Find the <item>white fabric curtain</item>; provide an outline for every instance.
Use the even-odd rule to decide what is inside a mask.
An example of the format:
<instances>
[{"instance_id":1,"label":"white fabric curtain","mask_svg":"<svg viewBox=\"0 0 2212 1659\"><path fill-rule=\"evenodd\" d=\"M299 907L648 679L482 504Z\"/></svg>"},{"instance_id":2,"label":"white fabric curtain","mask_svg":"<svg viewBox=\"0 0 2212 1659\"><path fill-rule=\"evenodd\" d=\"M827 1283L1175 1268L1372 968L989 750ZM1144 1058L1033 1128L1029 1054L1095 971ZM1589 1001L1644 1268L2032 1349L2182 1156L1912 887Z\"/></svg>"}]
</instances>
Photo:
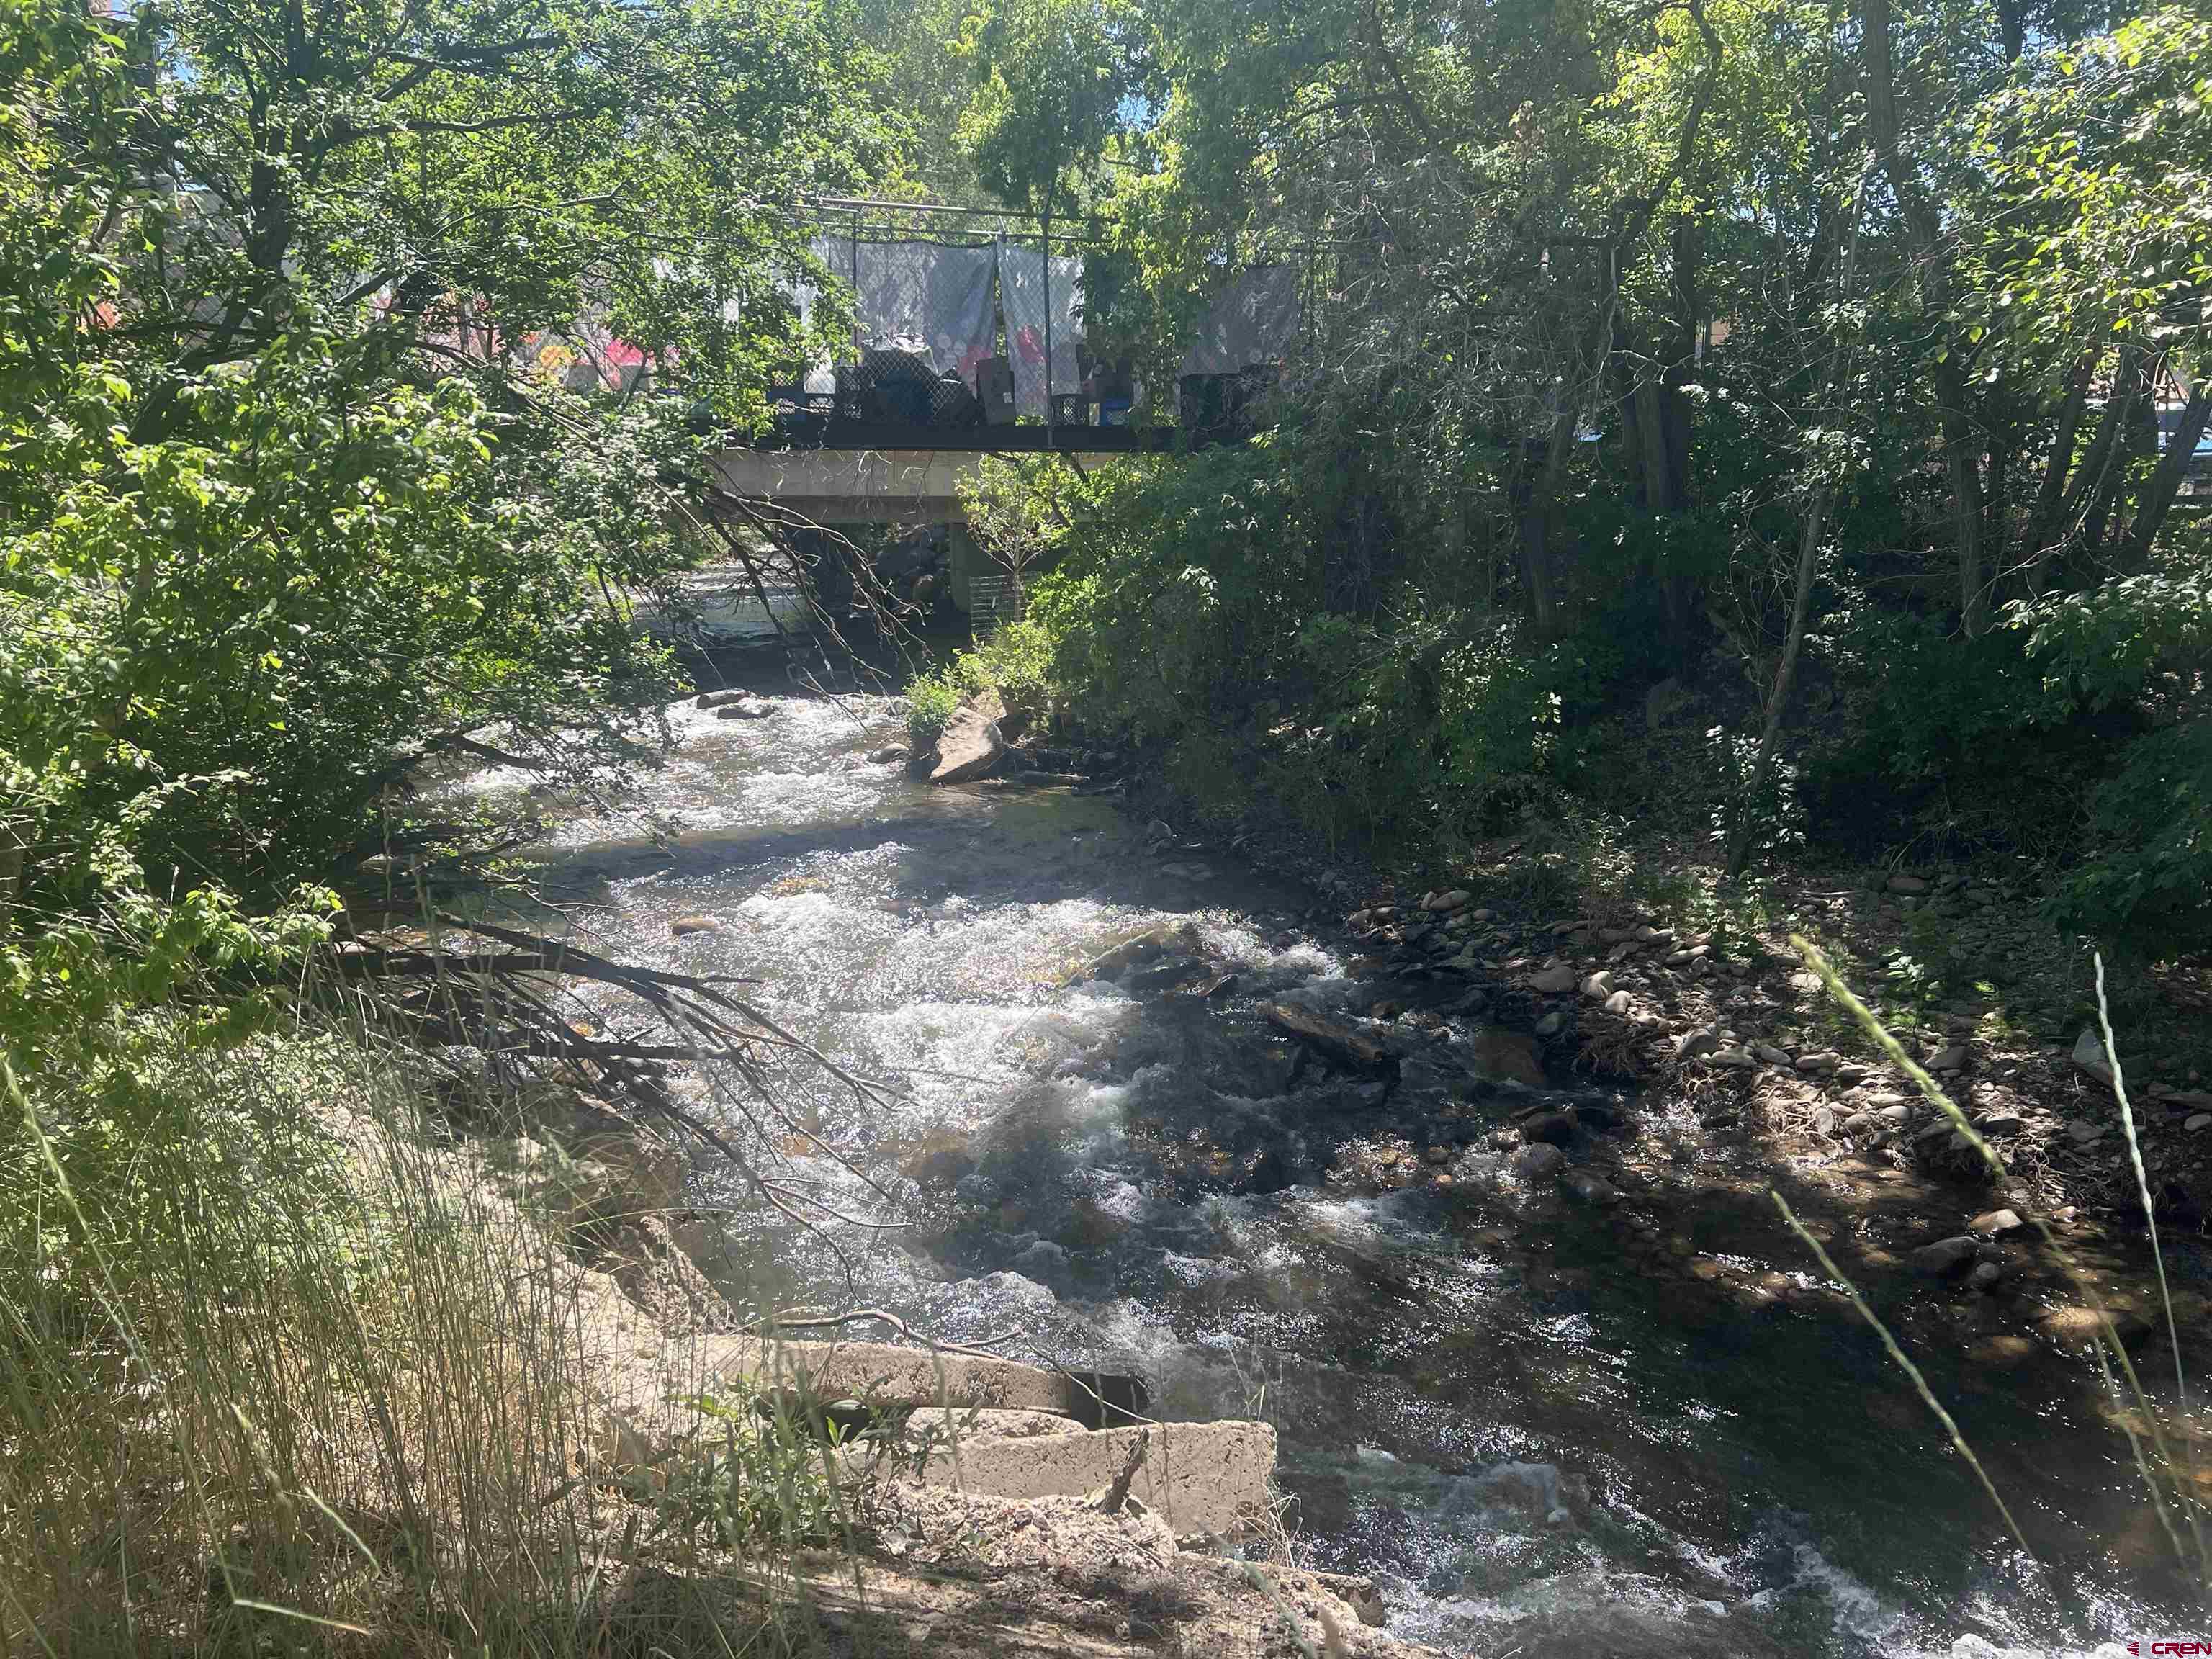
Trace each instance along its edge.
<instances>
[{"instance_id":1,"label":"white fabric curtain","mask_svg":"<svg viewBox=\"0 0 2212 1659\"><path fill-rule=\"evenodd\" d=\"M1298 270L1289 264L1255 266L1236 277L1216 300L1179 370L1185 375L1227 374L1283 358L1294 344L1301 320Z\"/></svg>"},{"instance_id":2,"label":"white fabric curtain","mask_svg":"<svg viewBox=\"0 0 2212 1659\"><path fill-rule=\"evenodd\" d=\"M998 251L993 246L946 246L929 242L859 240L827 233L816 238L811 250L839 280L854 289L857 319L864 337L872 340L900 339L915 343L937 372L956 371L973 387L975 362L991 354L994 326L992 287ZM800 283L791 293L803 316L810 318L818 291Z\"/></svg>"},{"instance_id":3,"label":"white fabric curtain","mask_svg":"<svg viewBox=\"0 0 2212 1659\"><path fill-rule=\"evenodd\" d=\"M999 248L998 274L1015 385L1017 409L1020 413L1041 417L1045 414L1046 388L1045 342L1049 307L1051 351L1049 385L1054 392L1073 392L1080 386L1078 319L1081 304L1081 263L1066 255L1047 258L1041 248L1007 242Z\"/></svg>"}]
</instances>

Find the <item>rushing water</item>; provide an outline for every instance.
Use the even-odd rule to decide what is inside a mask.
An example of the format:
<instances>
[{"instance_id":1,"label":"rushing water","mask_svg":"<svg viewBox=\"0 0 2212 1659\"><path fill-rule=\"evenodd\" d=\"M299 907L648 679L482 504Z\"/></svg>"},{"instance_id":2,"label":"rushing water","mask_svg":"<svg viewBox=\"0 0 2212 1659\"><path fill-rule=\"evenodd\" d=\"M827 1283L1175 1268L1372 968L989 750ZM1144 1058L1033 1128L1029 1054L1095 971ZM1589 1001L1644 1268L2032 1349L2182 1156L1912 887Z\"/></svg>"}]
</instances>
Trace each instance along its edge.
<instances>
[{"instance_id":1,"label":"rushing water","mask_svg":"<svg viewBox=\"0 0 2212 1659\"><path fill-rule=\"evenodd\" d=\"M1997 1328L1940 1289L1903 1287L1892 1308L2030 1535L2033 1560L2012 1546L1967 1469L1764 1196L1776 1178L1837 1237L1869 1224L1838 1194L1750 1143L1715 1144L1692 1121L1646 1123L1615 1170L1627 1200L1601 1211L1516 1182L1489 1131L1526 1097L1472 1073L1465 1016L1419 1012L1420 993L1354 980L1313 902L1209 851L1161 850L1109 800L1066 791L932 790L861 756L903 735L888 702L790 697L758 721L678 710L684 746L636 815L572 817L543 851L546 877L580 932L611 954L692 971L750 974L762 1006L848 1067L896 1085L898 1097L866 1102L797 1070L787 1084L807 1127L883 1184L888 1200L797 1139L786 1179L847 1212L896 1213L900 1231L792 1228L724 1188L733 1260L788 1301L885 1305L948 1337L1144 1375L1166 1417L1264 1414L1281 1430L1284 1480L1315 1564L1378 1574L1394 1629L1455 1653L1961 1655L2089 1650L2132 1636L2193 1634L2156 1577L2157 1530L2079 1364L1968 1341ZM1409 1056L1395 1092L1297 1063L1257 1010L1274 998L1356 1013L1387 994L1417 1006L1395 1028ZM1143 930L1187 921L1231 983L1216 991L1085 980L1083 963ZM1327 1178L1355 1150L1398 1140L1395 1190ZM671 920L702 915L720 927L675 938ZM493 772L471 787L492 793L525 782Z\"/></svg>"}]
</instances>

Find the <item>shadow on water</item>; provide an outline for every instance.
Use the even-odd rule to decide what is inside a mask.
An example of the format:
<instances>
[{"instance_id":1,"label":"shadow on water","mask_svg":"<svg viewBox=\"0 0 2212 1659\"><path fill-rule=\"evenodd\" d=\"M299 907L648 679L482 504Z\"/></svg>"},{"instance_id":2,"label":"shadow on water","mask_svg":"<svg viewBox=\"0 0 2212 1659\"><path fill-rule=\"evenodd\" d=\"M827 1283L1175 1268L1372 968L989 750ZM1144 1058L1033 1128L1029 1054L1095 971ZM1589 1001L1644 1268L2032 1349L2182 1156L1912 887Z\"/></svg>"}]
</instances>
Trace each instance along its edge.
<instances>
[{"instance_id":1,"label":"shadow on water","mask_svg":"<svg viewBox=\"0 0 2212 1659\"><path fill-rule=\"evenodd\" d=\"M2136 1628L2185 1626L2154 1528L2086 1368L2022 1338L2018 1314L1899 1273L1879 1245L1882 1212L1957 1200L1899 1186L1869 1205L1776 1147L1636 1118L1634 1104L1576 1091L1596 1125L1625 1103L1626 1127L1577 1130L1571 1153L1614 1180L1622 1200L1597 1208L1516 1176L1500 1128L1539 1095L1472 1068L1468 1019L1443 1007L1451 992L1358 983L1307 923L1305 899L1206 851L1160 855L1103 799L926 789L858 756L898 734L890 707L792 700L756 723L685 717L689 750L640 819L571 822L543 854L549 884L602 949L692 971L746 972L776 1016L853 1066L900 1080L904 1097L888 1111L827 1094L810 1103L825 1139L895 1187L913 1230L830 1261L817 1239L741 1220L771 1280L817 1300L849 1267L854 1291L959 1340L1006 1339L1074 1365L1140 1373L1166 1416L1264 1413L1282 1431L1285 1483L1318 1561L1385 1575L1395 1627L1458 1652L1920 1654L2086 1649ZM1968 1473L1834 1286L1822 1283L1764 1194L1778 1184L1899 1326L2024 1522L2041 1565L2017 1556ZM1267 1024L1271 1000L1364 1014L1385 994L1409 1007L1386 1027L1401 1057L1394 1079L1316 1064ZM1203 980L1094 981L1083 964L1142 931L1186 921L1202 940ZM716 930L672 937L672 919L710 916Z\"/></svg>"}]
</instances>

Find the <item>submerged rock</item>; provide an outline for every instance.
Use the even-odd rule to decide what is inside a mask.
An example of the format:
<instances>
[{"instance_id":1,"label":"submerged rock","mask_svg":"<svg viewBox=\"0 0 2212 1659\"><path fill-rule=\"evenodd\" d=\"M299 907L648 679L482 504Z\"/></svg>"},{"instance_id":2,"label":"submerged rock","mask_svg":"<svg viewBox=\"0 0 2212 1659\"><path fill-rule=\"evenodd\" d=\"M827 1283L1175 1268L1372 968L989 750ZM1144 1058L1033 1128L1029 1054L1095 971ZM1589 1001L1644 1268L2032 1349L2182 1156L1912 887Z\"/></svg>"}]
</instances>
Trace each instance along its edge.
<instances>
[{"instance_id":1,"label":"submerged rock","mask_svg":"<svg viewBox=\"0 0 2212 1659\"><path fill-rule=\"evenodd\" d=\"M1565 1165L1565 1155L1559 1146L1547 1143L1535 1143L1525 1146L1513 1157L1509 1166L1514 1176L1534 1186L1550 1178Z\"/></svg>"},{"instance_id":2,"label":"submerged rock","mask_svg":"<svg viewBox=\"0 0 2212 1659\"><path fill-rule=\"evenodd\" d=\"M1377 1070L1395 1068L1396 1059L1383 1042L1348 1022L1335 1019L1299 1005L1279 1002L1268 1005L1262 1012L1270 1025L1334 1060L1359 1069Z\"/></svg>"}]
</instances>

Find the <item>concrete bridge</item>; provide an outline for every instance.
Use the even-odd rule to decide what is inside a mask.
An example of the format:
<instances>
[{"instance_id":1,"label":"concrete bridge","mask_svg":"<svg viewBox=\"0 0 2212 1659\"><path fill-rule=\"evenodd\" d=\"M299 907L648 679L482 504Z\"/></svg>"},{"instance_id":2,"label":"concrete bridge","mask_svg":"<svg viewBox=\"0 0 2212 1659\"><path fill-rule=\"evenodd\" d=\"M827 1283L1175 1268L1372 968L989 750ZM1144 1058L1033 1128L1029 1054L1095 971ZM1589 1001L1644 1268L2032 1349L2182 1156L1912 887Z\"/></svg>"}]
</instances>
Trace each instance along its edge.
<instances>
[{"instance_id":1,"label":"concrete bridge","mask_svg":"<svg viewBox=\"0 0 2212 1659\"><path fill-rule=\"evenodd\" d=\"M981 551L968 532L958 488L978 476L985 451L973 432L944 434L961 447L725 448L710 462L722 489L735 496L775 507L802 523L825 527L878 523L902 529L945 526L952 601L972 619L1010 614L1014 595L1008 578ZM1127 433L1110 428L1070 429L1053 434L1061 441L1052 448L1085 469L1137 449ZM1041 452L1047 447L1045 428L999 428L989 435L1007 452ZM907 428L897 435L908 443L932 443L933 435Z\"/></svg>"},{"instance_id":2,"label":"concrete bridge","mask_svg":"<svg viewBox=\"0 0 2212 1659\"><path fill-rule=\"evenodd\" d=\"M1129 453L1169 450L1182 434L1171 428L1012 426L947 429L908 427L875 428L838 423L813 442L793 447L724 448L712 461L724 489L744 499L775 502L818 524L887 523L910 526L963 522L957 487L977 475L984 454L1059 453L1085 469Z\"/></svg>"},{"instance_id":3,"label":"concrete bridge","mask_svg":"<svg viewBox=\"0 0 2212 1659\"><path fill-rule=\"evenodd\" d=\"M886 523L906 527L965 522L957 488L977 477L981 455L910 450L770 450L732 448L717 453L712 464L723 489L742 499L773 504L820 526Z\"/></svg>"}]
</instances>

